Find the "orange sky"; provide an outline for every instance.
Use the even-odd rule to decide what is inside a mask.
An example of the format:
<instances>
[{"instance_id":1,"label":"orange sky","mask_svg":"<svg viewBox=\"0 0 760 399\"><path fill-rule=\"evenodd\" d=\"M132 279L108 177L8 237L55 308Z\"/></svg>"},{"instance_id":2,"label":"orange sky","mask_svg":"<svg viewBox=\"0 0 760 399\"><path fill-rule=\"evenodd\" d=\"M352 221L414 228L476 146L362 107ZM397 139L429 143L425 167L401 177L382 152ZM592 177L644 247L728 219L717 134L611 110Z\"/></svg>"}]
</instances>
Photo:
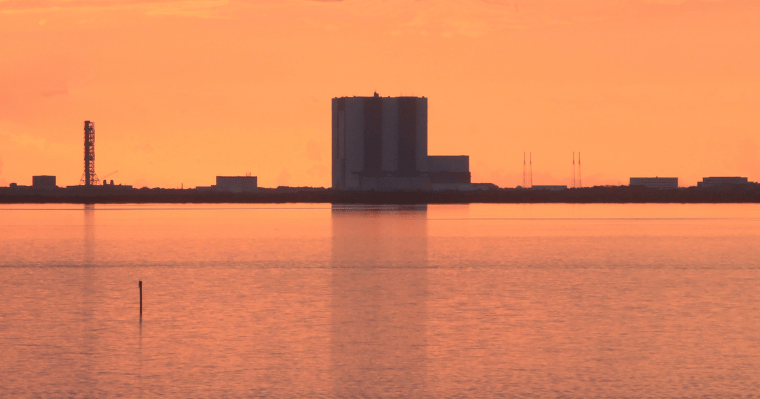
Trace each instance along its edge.
<instances>
[{"instance_id":1,"label":"orange sky","mask_svg":"<svg viewBox=\"0 0 760 399\"><path fill-rule=\"evenodd\" d=\"M469 155L473 181L509 186L522 185L522 152L533 151L534 184L569 184L573 151L582 151L584 184L626 184L630 176L677 176L682 185L694 185L702 176L738 175L760 179L760 0L355 0L333 1L279 0L0 0L0 184L31 184L31 175L57 174L59 185L78 184L83 168L83 120L96 122L96 170L100 177L117 170L116 183L155 187L211 185L216 175L258 174L260 186L294 185L330 186L331 97L359 95L413 95L429 97L429 154L434 155Z\"/></svg>"}]
</instances>

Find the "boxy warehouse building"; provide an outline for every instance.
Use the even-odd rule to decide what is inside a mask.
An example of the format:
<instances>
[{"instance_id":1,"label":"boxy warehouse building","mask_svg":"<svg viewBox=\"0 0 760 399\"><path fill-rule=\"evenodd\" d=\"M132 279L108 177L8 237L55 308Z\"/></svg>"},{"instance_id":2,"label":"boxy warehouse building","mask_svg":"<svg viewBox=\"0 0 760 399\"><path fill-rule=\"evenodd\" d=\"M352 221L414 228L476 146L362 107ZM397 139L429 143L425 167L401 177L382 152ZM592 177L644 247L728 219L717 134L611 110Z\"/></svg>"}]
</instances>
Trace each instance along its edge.
<instances>
[{"instance_id":1,"label":"boxy warehouse building","mask_svg":"<svg viewBox=\"0 0 760 399\"><path fill-rule=\"evenodd\" d=\"M748 177L704 177L701 181L697 183L697 187L701 188L710 189L714 189L731 188L742 185L749 184Z\"/></svg>"},{"instance_id":2,"label":"boxy warehouse building","mask_svg":"<svg viewBox=\"0 0 760 399\"><path fill-rule=\"evenodd\" d=\"M644 186L649 188L666 189L678 189L678 178L676 177L631 177L629 186L634 186L639 185Z\"/></svg>"},{"instance_id":3,"label":"boxy warehouse building","mask_svg":"<svg viewBox=\"0 0 760 399\"><path fill-rule=\"evenodd\" d=\"M257 189L257 176L216 176L216 185L214 186L218 191L233 192L237 192L235 193L254 191Z\"/></svg>"},{"instance_id":4,"label":"boxy warehouse building","mask_svg":"<svg viewBox=\"0 0 760 399\"><path fill-rule=\"evenodd\" d=\"M57 188L56 180L56 176L46 175L39 175L37 176L32 176L32 186L35 188Z\"/></svg>"}]
</instances>

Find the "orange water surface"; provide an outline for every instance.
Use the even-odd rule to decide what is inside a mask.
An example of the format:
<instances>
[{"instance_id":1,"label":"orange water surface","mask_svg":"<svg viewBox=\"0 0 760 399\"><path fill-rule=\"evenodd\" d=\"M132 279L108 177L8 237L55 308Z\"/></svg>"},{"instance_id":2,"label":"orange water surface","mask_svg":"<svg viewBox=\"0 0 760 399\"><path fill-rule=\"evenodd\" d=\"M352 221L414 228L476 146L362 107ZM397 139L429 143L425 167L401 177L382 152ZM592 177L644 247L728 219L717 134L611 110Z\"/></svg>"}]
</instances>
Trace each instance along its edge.
<instances>
[{"instance_id":1,"label":"orange water surface","mask_svg":"<svg viewBox=\"0 0 760 399\"><path fill-rule=\"evenodd\" d=\"M615 204L601 205L521 204L433 206L347 206L282 204L276 205L1 205L0 217L0 397L516 397L738 397L760 392L760 205ZM138 279L143 281L143 313L140 317Z\"/></svg>"}]
</instances>

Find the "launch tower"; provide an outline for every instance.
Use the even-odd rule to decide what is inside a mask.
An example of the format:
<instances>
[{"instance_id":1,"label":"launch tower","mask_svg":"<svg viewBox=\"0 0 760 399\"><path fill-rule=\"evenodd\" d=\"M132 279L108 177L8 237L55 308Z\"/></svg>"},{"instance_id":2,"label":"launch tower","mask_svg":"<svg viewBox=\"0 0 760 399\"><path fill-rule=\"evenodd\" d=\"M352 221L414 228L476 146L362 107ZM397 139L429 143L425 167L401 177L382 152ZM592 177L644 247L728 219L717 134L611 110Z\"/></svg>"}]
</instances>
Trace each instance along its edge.
<instances>
[{"instance_id":1,"label":"launch tower","mask_svg":"<svg viewBox=\"0 0 760 399\"><path fill-rule=\"evenodd\" d=\"M90 186L99 184L99 180L95 172L94 161L95 161L94 150L95 133L94 130L94 123L89 121L84 121L84 172L80 181L80 185Z\"/></svg>"}]
</instances>

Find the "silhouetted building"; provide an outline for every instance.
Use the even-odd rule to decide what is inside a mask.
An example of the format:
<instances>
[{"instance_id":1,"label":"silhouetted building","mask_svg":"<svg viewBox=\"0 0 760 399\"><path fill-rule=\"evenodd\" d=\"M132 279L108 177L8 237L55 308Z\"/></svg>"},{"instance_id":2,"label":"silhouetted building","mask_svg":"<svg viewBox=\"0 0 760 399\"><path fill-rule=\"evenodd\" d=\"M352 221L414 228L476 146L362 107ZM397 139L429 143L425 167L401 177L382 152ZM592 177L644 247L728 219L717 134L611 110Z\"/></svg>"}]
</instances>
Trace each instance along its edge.
<instances>
[{"instance_id":1,"label":"silhouetted building","mask_svg":"<svg viewBox=\"0 0 760 399\"><path fill-rule=\"evenodd\" d=\"M469 156L427 156L427 97L380 97L376 92L373 97L348 97L332 98L332 187L336 189L392 191L403 190L423 190L452 188L470 183Z\"/></svg>"},{"instance_id":2,"label":"silhouetted building","mask_svg":"<svg viewBox=\"0 0 760 399\"><path fill-rule=\"evenodd\" d=\"M747 177L704 177L701 182L698 182L697 185L700 188L730 188L734 187L738 185L748 184L749 182Z\"/></svg>"},{"instance_id":3,"label":"silhouetted building","mask_svg":"<svg viewBox=\"0 0 760 399\"><path fill-rule=\"evenodd\" d=\"M678 177L662 177L664 178L656 177L631 177L629 185L632 186L639 185L644 186L649 188L666 189L678 189Z\"/></svg>"},{"instance_id":4,"label":"silhouetted building","mask_svg":"<svg viewBox=\"0 0 760 399\"><path fill-rule=\"evenodd\" d=\"M427 175L431 178L432 189L456 189L462 186L462 184L467 184L471 182L469 168L469 156L427 156Z\"/></svg>"},{"instance_id":5,"label":"silhouetted building","mask_svg":"<svg viewBox=\"0 0 760 399\"><path fill-rule=\"evenodd\" d=\"M42 176L32 176L32 186L35 188L52 188L57 187L56 182L56 176L40 175Z\"/></svg>"},{"instance_id":6,"label":"silhouetted building","mask_svg":"<svg viewBox=\"0 0 760 399\"><path fill-rule=\"evenodd\" d=\"M535 190L539 190L558 191L564 190L568 189L566 185L533 185L531 189Z\"/></svg>"},{"instance_id":7,"label":"silhouetted building","mask_svg":"<svg viewBox=\"0 0 760 399\"><path fill-rule=\"evenodd\" d=\"M216 176L216 184L214 188L219 191L234 192L243 192L257 190L257 176Z\"/></svg>"}]
</instances>

